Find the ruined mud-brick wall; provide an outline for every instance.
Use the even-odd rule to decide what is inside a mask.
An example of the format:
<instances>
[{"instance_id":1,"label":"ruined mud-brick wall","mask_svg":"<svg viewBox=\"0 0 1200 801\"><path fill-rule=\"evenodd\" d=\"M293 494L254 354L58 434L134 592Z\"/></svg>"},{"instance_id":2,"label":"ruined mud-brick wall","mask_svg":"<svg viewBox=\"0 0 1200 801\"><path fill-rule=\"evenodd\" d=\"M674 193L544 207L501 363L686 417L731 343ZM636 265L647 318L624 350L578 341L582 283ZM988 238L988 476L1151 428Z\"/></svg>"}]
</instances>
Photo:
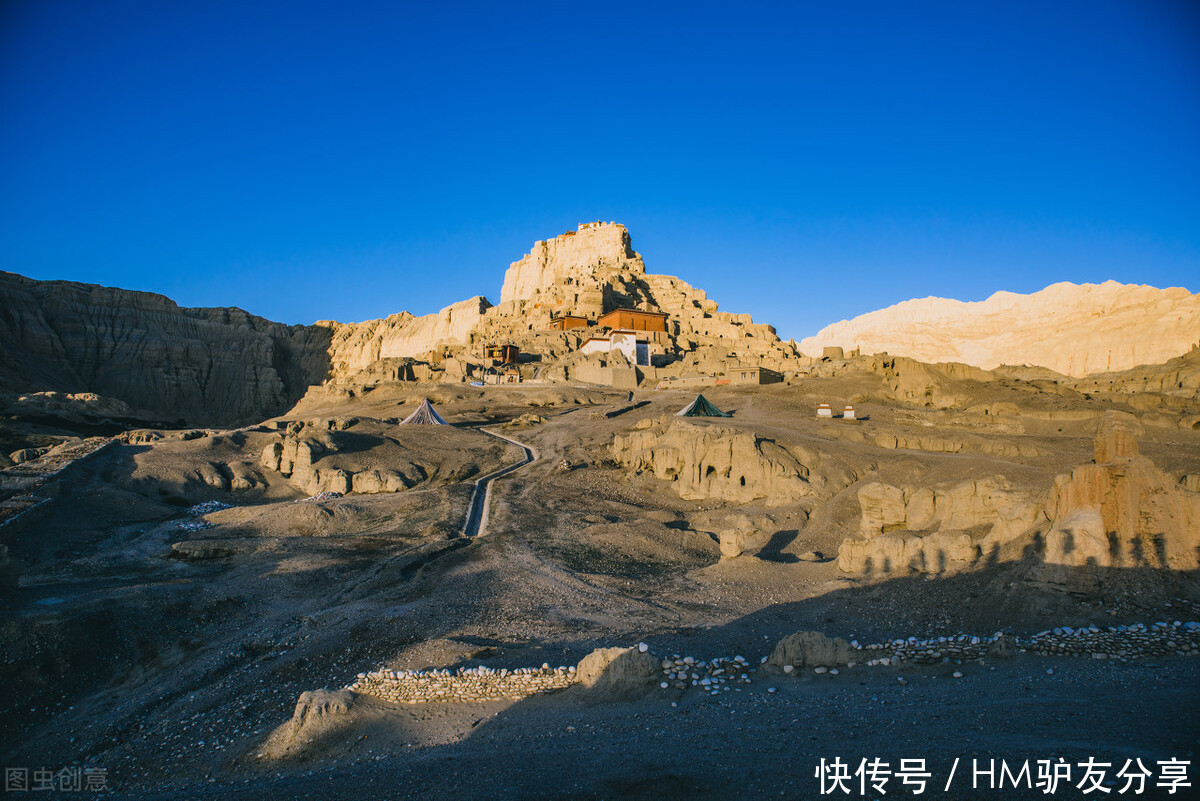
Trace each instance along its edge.
<instances>
[{"instance_id":1,"label":"ruined mud-brick wall","mask_svg":"<svg viewBox=\"0 0 1200 801\"><path fill-rule=\"evenodd\" d=\"M797 675L802 671L838 675L839 668L878 667L948 663L958 665L1022 653L1126 662L1147 658L1200 655L1200 622L1161 622L1100 628L1096 626L1059 627L1028 636L959 634L922 639L911 637L870 644L833 639L809 631L783 639L770 657L764 656L756 666L741 655L706 660L675 654L665 658L652 655L645 643L623 651L648 663L648 670L625 677L634 683L655 684L662 690L695 689L712 695L743 690L760 676L760 668L767 670L766 676ZM397 703L513 701L595 681L580 667L493 669L484 667L421 671L385 670L361 674L345 689ZM784 648L789 641L807 634L808 649ZM812 647L813 639L821 641L817 650Z\"/></svg>"},{"instance_id":2,"label":"ruined mud-brick wall","mask_svg":"<svg viewBox=\"0 0 1200 801\"><path fill-rule=\"evenodd\" d=\"M576 670L575 666L552 668L544 664L541 668L491 669L484 667L424 671L386 670L359 674L355 682L349 685L347 689L398 703L415 703L463 701L518 700L532 695L563 689L576 682Z\"/></svg>"}]
</instances>

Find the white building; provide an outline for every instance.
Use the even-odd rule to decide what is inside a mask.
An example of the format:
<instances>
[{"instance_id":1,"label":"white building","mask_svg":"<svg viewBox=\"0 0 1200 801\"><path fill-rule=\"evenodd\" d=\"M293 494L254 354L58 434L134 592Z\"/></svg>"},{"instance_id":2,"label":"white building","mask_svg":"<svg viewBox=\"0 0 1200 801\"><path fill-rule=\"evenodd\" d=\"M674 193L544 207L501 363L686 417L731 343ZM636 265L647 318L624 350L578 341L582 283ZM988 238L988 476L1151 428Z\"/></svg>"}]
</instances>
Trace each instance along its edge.
<instances>
[{"instance_id":1,"label":"white building","mask_svg":"<svg viewBox=\"0 0 1200 801\"><path fill-rule=\"evenodd\" d=\"M580 349L584 354L608 353L615 350L623 353L630 364L646 366L650 364L648 339L639 339L634 331L617 330L612 332L608 337L591 337L583 343Z\"/></svg>"}]
</instances>

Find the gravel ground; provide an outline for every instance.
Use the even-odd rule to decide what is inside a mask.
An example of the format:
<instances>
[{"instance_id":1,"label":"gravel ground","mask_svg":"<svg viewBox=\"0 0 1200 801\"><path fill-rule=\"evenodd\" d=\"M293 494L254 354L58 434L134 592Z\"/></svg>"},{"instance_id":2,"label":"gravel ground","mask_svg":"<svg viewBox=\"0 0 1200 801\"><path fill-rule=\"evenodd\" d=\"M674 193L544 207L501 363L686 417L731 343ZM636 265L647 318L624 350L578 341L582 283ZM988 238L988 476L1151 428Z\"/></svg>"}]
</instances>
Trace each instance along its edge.
<instances>
[{"instance_id":1,"label":"gravel ground","mask_svg":"<svg viewBox=\"0 0 1200 801\"><path fill-rule=\"evenodd\" d=\"M117 798L555 798L811 798L820 795L815 771L821 759L840 758L856 768L862 758L887 760L895 769L900 759L925 758L932 777L925 797L950 799L1046 797L1041 789L972 790L970 766L1004 758L1013 768L1026 759L1114 762L1109 778L1129 759L1139 759L1158 775L1157 760L1195 760L1200 732L1200 660L1177 658L1141 664L1097 663L1087 659L1024 656L958 668L964 677L953 678L950 665L902 670L853 668L834 675L755 679L750 688L713 697L699 692L652 692L634 701L593 703L573 692L531 699L514 705L462 705L452 725L469 726L461 740L440 745L409 744L374 730L333 764L298 765L180 784L169 783L116 794ZM1081 790L1063 787L1053 797L1084 798ZM887 797L907 797L909 788L892 785ZM961 760L948 792L944 786L955 759ZM1166 791L1151 787L1145 798L1166 797ZM881 797L854 787L851 797ZM1195 797L1194 787L1173 797Z\"/></svg>"},{"instance_id":2,"label":"gravel ground","mask_svg":"<svg viewBox=\"0 0 1200 801\"><path fill-rule=\"evenodd\" d=\"M746 658L752 666L793 631L813 630L863 643L998 633L1025 637L1049 629L1200 620L1200 586L1195 575L1137 568L1104 574L1104 591L1085 598L1054 592L1027 581L1030 563L1020 559L947 576L860 577L841 574L830 559L842 537L857 533L859 509L852 484L868 474L940 480L1003 471L1016 485L1045 488L1058 472L1089 458L1091 434L1082 423L1036 437L1040 454L1017 464L978 454L885 450L860 442L859 428L820 426L809 418L810 399L789 386L713 393L715 403L738 411L731 424L821 450L825 483L818 494L787 507L681 500L666 481L631 475L608 459L614 434L682 405L669 392L615 419L594 413L626 399L586 394L535 408L547 421L514 434L537 449L542 459L494 483L488 535L474 541L455 537L470 498L469 481L381 496L350 496L296 504L296 491L275 483L257 500L180 483L218 447L208 439L111 448L57 478L45 520L8 545L27 567L20 587L0 614L0 763L7 767L104 767L115 798L816 798L819 760L929 759L930 798L1047 797L1040 789L975 791L962 779L971 759L1106 761L1194 760L1200 734L1200 658L1150 653L1122 661L1119 645L1099 639L1074 657L1035 653L925 665L856 667L823 674L766 675L713 697L697 688L652 687L642 699L595 698L576 687L519 701L398 706L379 701L357 704L300 758L271 763L257 757L272 731L289 720L303 692L345 686L367 671L574 665L594 648L645 642L655 654ZM738 559L722 561L711 531L733 515L747 515L774 533ZM933 412L859 403L876 429L957 427L959 421ZM1142 449L1178 473L1193 469L1197 433L1157 431ZM234 556L193 562L168 557L173 542L212 537L229 544ZM483 400L440 410L485 423ZM211 500L232 505L195 518L182 510ZM395 416L395 397L386 409L356 406L354 415ZM955 759L964 760L948 793L941 790ZM230 459L238 445L226 437L216 455ZM887 794L860 797L908 797L908 788L889 785ZM534 408L514 400L509 417ZM1098 797L1061 789L1053 797ZM1092 659L1098 647L1119 658Z\"/></svg>"}]
</instances>

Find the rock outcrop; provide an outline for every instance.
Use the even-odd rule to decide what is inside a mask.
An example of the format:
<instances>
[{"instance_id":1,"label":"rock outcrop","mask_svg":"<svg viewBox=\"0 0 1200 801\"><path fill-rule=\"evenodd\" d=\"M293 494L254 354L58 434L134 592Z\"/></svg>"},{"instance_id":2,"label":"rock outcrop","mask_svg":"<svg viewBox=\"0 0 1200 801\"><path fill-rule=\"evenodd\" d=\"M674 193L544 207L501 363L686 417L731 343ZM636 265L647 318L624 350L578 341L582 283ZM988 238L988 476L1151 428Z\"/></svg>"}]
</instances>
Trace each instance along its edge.
<instances>
[{"instance_id":1,"label":"rock outcrop","mask_svg":"<svg viewBox=\"0 0 1200 801\"><path fill-rule=\"evenodd\" d=\"M1046 502L1045 514L1050 523L1045 539L1044 564L1034 573L1037 581L1069 591L1091 591L1103 581L1102 569L1150 567L1189 570L1200 567L1200 496L1166 475L1138 451L1136 420L1130 415L1109 411L1101 422L1095 441L1093 463L1084 464L1057 478Z\"/></svg>"},{"instance_id":2,"label":"rock outcrop","mask_svg":"<svg viewBox=\"0 0 1200 801\"><path fill-rule=\"evenodd\" d=\"M956 572L977 563L980 555L980 548L968 533L962 532L939 532L923 535L902 534L884 535L866 540L844 540L838 551L838 568L847 573L874 575L904 574L909 572L930 573Z\"/></svg>"},{"instance_id":3,"label":"rock outcrop","mask_svg":"<svg viewBox=\"0 0 1200 801\"><path fill-rule=\"evenodd\" d=\"M383 319L354 324L345 324L329 321L317 322L316 327L326 328L331 332L329 354L332 375L338 377L360 370L365 370L379 360L422 356L446 347L463 346L470 343L472 333L480 324L491 304L482 295L452 304L435 314L417 316L404 312Z\"/></svg>"},{"instance_id":4,"label":"rock outcrop","mask_svg":"<svg viewBox=\"0 0 1200 801\"><path fill-rule=\"evenodd\" d=\"M594 692L619 695L646 689L658 677L660 666L659 659L647 651L643 652L638 648L614 648L598 648L580 660L577 667L576 679L584 687Z\"/></svg>"},{"instance_id":5,"label":"rock outcrop","mask_svg":"<svg viewBox=\"0 0 1200 801\"><path fill-rule=\"evenodd\" d=\"M659 479L673 481L680 497L686 500L718 499L744 503L761 500L772 506L793 503L813 492L808 480L809 468L787 449L771 440L757 437L753 432L718 426L688 423L676 420L665 428L634 431L615 437L612 450L615 459L638 472L650 472ZM804 454L810 462L817 460L816 454Z\"/></svg>"},{"instance_id":6,"label":"rock outcrop","mask_svg":"<svg viewBox=\"0 0 1200 801\"><path fill-rule=\"evenodd\" d=\"M270 759L283 759L298 755L305 747L344 725L346 717L360 697L348 690L323 690L304 691L298 699L292 718L273 732L267 740L258 756Z\"/></svg>"},{"instance_id":7,"label":"rock outcrop","mask_svg":"<svg viewBox=\"0 0 1200 801\"><path fill-rule=\"evenodd\" d=\"M838 569L848 573L905 573L911 571L937 573L955 571L969 566L1028 532L1039 522L1042 504L1026 493L1015 491L1002 477L990 476L943 488L900 487L874 482L863 485L857 493L861 509L860 539L846 539L839 548Z\"/></svg>"},{"instance_id":8,"label":"rock outcrop","mask_svg":"<svg viewBox=\"0 0 1200 801\"><path fill-rule=\"evenodd\" d=\"M788 666L800 668L807 667L834 667L848 664L854 657L855 651L851 644L840 638L831 638L822 633L813 631L799 631L782 639L776 646L767 660L768 665L778 668Z\"/></svg>"},{"instance_id":9,"label":"rock outcrop","mask_svg":"<svg viewBox=\"0 0 1200 801\"><path fill-rule=\"evenodd\" d=\"M42 282L0 272L0 395L30 399L18 412L33 416L41 405L71 419L124 417L198 425L231 425L261 420L285 412L311 389L345 399L384 383L404 381L467 382L485 379L487 344L511 344L527 355L518 371L525 380L592 382L629 388L683 376L730 377L751 366L792 373L812 362L750 315L722 312L706 293L673 276L649 274L625 227L615 223L591 223L539 243L507 270L498 306L478 295L422 317L403 312L383 319L349 324L326 321L303 327L273 323L235 308L186 309L162 296L62 281ZM801 345L815 356L843 345L893 354L875 365L892 397L907 403L944 408L960 404L956 383L993 381L991 375L964 365L933 367L894 357L898 354L929 362L958 362L990 368L1004 362L1028 362L1073 375L1163 361L1188 350L1200 329L1200 298L1181 289L1161 290L1108 283L1097 286L1058 284L1030 296L1001 293L973 305L937 299L910 302L830 327ZM594 325L602 315L618 309L634 309L666 315L666 330L645 333L649 364L631 364L614 352L583 355L579 349L590 336L607 331ZM552 331L551 319L568 314L586 319L587 327ZM1175 391L1200 373L1186 364ZM1155 374L1141 382L1167 384L1169 376Z\"/></svg>"},{"instance_id":10,"label":"rock outcrop","mask_svg":"<svg viewBox=\"0 0 1200 801\"><path fill-rule=\"evenodd\" d=\"M621 307L669 314L668 330L650 335L654 366L642 370L626 364L619 376L627 383L657 379L658 371L722 373L736 366L755 365L781 370L797 362L794 347L779 340L771 326L754 324L749 315L723 314L705 293L674 277L649 275L625 228L614 223L592 223L540 243L507 271L498 307L479 295L421 317L404 312L383 319L347 324L324 320L309 326L287 326L265 320L235 308L186 309L159 295L60 281L42 282L0 272L0 393L93 393L127 405L135 418L183 421L191 425L228 425L261 420L289 409L313 386L328 382L327 390L351 398L358 389L390 381L478 381L486 368L483 346L496 343L516 344L522 352L537 356L537 371L543 380L592 380L613 384L610 364L580 365L577 375L567 361L594 330L550 331L550 321L555 315L576 314L592 320ZM83 408L93 417L113 412L94 403Z\"/></svg>"},{"instance_id":11,"label":"rock outcrop","mask_svg":"<svg viewBox=\"0 0 1200 801\"><path fill-rule=\"evenodd\" d=\"M451 426L391 426L376 420L360 421L356 418L333 418L293 422L258 449L258 466L285 479L294 488L311 496L323 492L366 494L399 492L419 484L456 483L511 461L517 449L475 431L458 429ZM253 478L253 474L238 465L230 465L230 481L237 481L239 470Z\"/></svg>"},{"instance_id":12,"label":"rock outcrop","mask_svg":"<svg viewBox=\"0 0 1200 801\"><path fill-rule=\"evenodd\" d=\"M859 489L858 496L862 511L861 534L870 537L893 530L924 531L933 529L964 530L982 526L992 526L991 539L1001 543L1006 542L1028 531L1036 521L1040 505L1025 493L1013 491L1009 483L1001 476L988 476L944 488L902 488L876 482L868 483Z\"/></svg>"},{"instance_id":13,"label":"rock outcrop","mask_svg":"<svg viewBox=\"0 0 1200 801\"><path fill-rule=\"evenodd\" d=\"M1047 495L1039 497L1013 489L1001 476L974 479L948 488L900 487L874 482L863 485L857 493L862 511L859 538L846 539L839 548L838 567L844 572L862 574L953 571L971 567L996 557L1021 558L1040 540L1040 560L1029 576L1034 583L1075 592L1092 592L1103 583L1107 572L1125 568L1192 570L1200 566L1200 494L1188 489L1188 483L1168 475L1139 453L1137 438L1142 430L1133 415L1107 411L1098 426L1094 444L1094 460L1056 477Z\"/></svg>"},{"instance_id":14,"label":"rock outcrop","mask_svg":"<svg viewBox=\"0 0 1200 801\"><path fill-rule=\"evenodd\" d=\"M1165 289L1107 281L1101 284L1058 283L1028 295L999 291L983 302L967 302L933 297L908 301L829 326L798 344L801 352L819 357L826 346L858 347L864 352L907 356L925 362L961 362L990 370L1002 364L1036 364L1070 376L1129 369L1139 365L1160 363L1181 355L1196 345L1200 322L1200 296L1178 287Z\"/></svg>"},{"instance_id":15,"label":"rock outcrop","mask_svg":"<svg viewBox=\"0 0 1200 801\"><path fill-rule=\"evenodd\" d=\"M356 470L331 458L342 449L338 438L331 433L309 430L297 435L286 435L279 441L268 444L262 452L260 464L265 468L279 473L297 488L311 495L324 492L371 494L402 491L425 477L422 470L418 476L408 477L396 470L371 468Z\"/></svg>"},{"instance_id":16,"label":"rock outcrop","mask_svg":"<svg viewBox=\"0 0 1200 801\"><path fill-rule=\"evenodd\" d=\"M501 302L531 301L544 293L551 293L554 287L570 286L575 279L621 272L645 274L645 267L640 255L633 251L629 234L625 226L614 223L592 223L579 226L578 231L568 232L553 239L535 242L530 252L518 261L512 263L506 272L501 292ZM598 293L595 297L572 301L581 305L568 305L564 313L592 312L603 304L603 292L598 286L590 289ZM565 293L559 293L554 300L565 301Z\"/></svg>"},{"instance_id":17,"label":"rock outcrop","mask_svg":"<svg viewBox=\"0 0 1200 801\"><path fill-rule=\"evenodd\" d=\"M234 308L186 309L159 295L63 281L37 281L0 271L0 388L23 393L50 391L65 393L92 393L118 400L147 416L173 421L182 419L194 424L250 422L279 413L293 405L310 385L326 379L329 335L327 329L276 324ZM104 408L97 413L109 415L114 409Z\"/></svg>"}]
</instances>

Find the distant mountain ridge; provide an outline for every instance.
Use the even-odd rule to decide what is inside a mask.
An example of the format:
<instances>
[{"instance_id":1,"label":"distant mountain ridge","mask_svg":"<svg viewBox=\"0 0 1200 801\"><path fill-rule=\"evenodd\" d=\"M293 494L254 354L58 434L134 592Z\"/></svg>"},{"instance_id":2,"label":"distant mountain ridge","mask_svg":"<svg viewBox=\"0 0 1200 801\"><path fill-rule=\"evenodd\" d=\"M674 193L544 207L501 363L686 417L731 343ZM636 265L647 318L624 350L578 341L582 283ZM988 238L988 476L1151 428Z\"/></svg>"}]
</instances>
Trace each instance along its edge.
<instances>
[{"instance_id":1,"label":"distant mountain ridge","mask_svg":"<svg viewBox=\"0 0 1200 801\"><path fill-rule=\"evenodd\" d=\"M1001 291L982 301L970 302L934 297L910 300L828 326L797 345L802 353L819 357L824 347L860 348L864 354L885 352L928 362L961 362L990 370L1002 364L1028 364L1046 367L1068 376L1125 370L1144 364L1162 363L1190 350L1200 339L1200 296L1180 287L1161 289L1145 285L1123 284L1112 280L1099 284L1056 283L1030 295Z\"/></svg>"}]
</instances>

